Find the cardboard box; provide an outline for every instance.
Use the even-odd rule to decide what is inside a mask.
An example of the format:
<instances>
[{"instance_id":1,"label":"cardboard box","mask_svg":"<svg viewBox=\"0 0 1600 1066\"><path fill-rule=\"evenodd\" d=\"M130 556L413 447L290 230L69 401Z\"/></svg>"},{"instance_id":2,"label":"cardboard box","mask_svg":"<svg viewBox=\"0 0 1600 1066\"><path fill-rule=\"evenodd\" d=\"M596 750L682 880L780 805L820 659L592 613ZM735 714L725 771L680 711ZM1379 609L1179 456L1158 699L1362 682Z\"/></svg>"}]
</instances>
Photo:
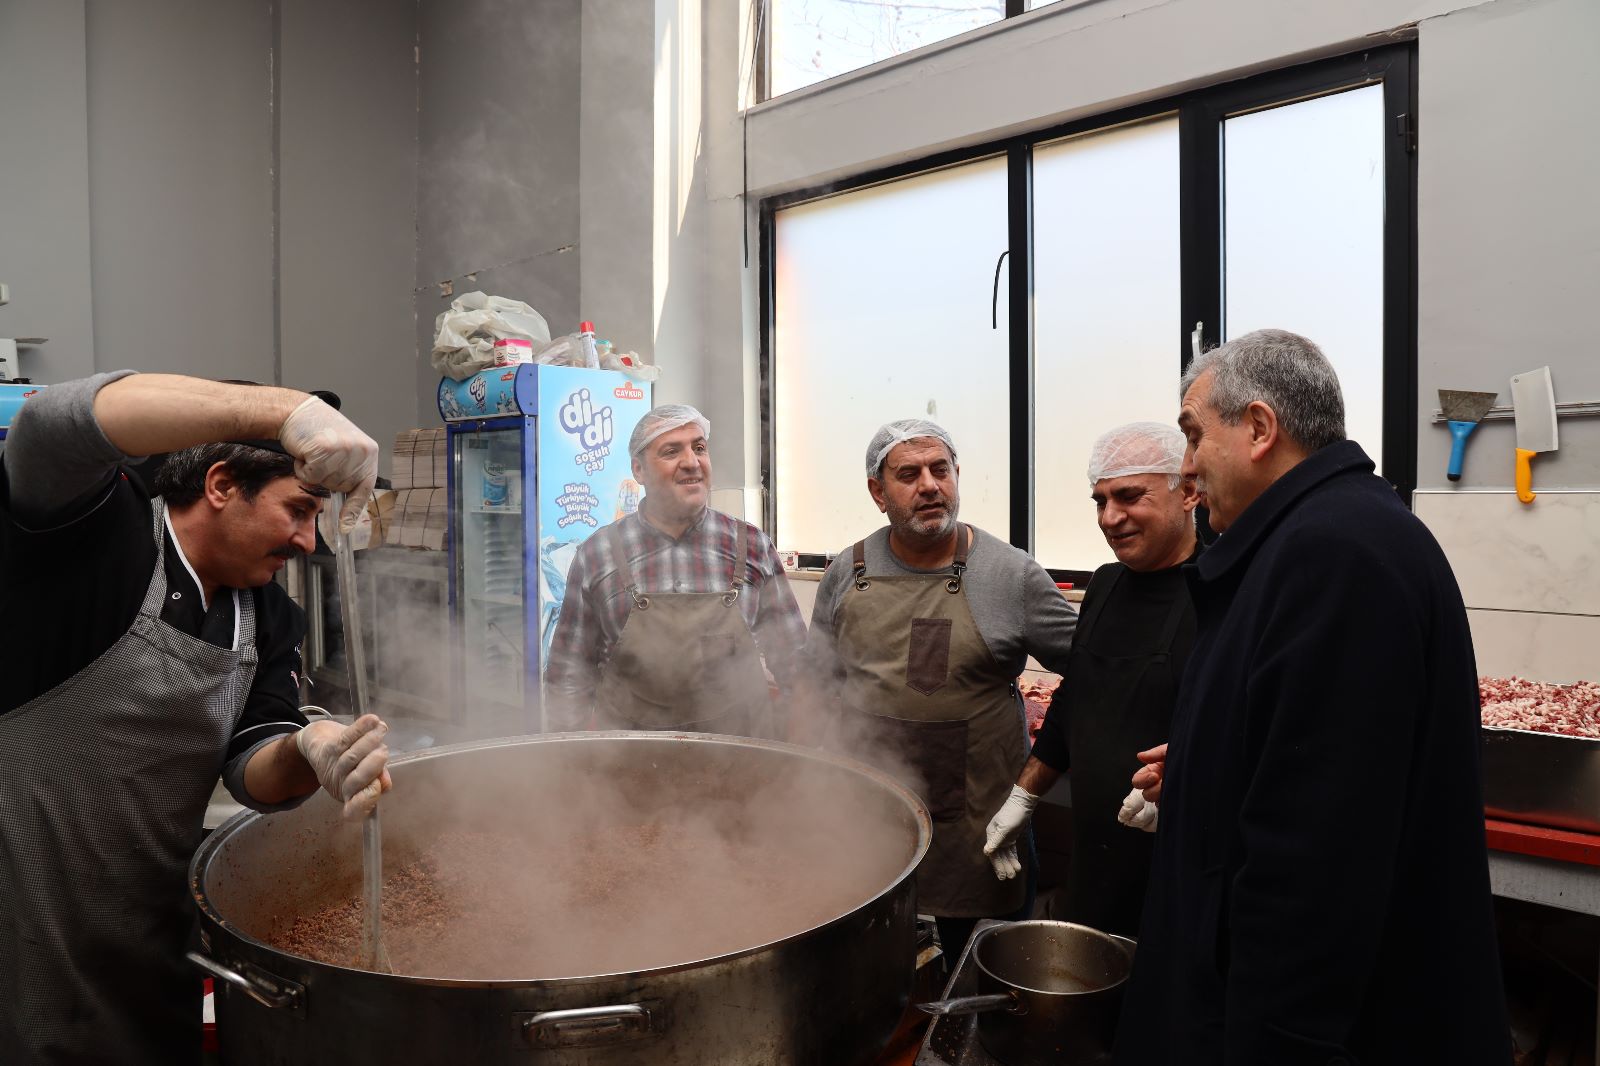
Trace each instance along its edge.
<instances>
[{"instance_id":1,"label":"cardboard box","mask_svg":"<svg viewBox=\"0 0 1600 1066\"><path fill-rule=\"evenodd\" d=\"M446 430L442 427L422 429L408 429L396 435L393 456L393 470L390 480L396 490L446 487L447 481L448 462Z\"/></svg>"}]
</instances>

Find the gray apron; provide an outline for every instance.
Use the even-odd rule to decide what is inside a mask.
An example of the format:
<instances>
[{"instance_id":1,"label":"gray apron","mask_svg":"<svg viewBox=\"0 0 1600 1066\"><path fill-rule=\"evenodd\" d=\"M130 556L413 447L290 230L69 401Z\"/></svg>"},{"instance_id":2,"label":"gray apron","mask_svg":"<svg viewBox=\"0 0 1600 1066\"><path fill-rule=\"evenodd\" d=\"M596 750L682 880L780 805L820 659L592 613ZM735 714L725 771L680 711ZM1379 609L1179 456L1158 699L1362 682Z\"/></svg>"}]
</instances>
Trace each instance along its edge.
<instances>
[{"instance_id":1,"label":"gray apron","mask_svg":"<svg viewBox=\"0 0 1600 1066\"><path fill-rule=\"evenodd\" d=\"M157 556L148 590L131 628L91 664L50 691L0 717L0 972L0 1061L10 1066L167 1066L200 1061L200 979L183 961L193 914L186 883L188 863L202 836L203 815L253 679L257 661L253 597L239 596L239 650L225 650L176 630L159 619L167 591L164 563L164 502L151 501Z\"/></svg>"},{"instance_id":2,"label":"gray apron","mask_svg":"<svg viewBox=\"0 0 1600 1066\"><path fill-rule=\"evenodd\" d=\"M710 732L759 737L771 735L771 701L760 654L739 605L746 576L749 527L741 522L729 586L723 591L704 593L640 593L621 533L613 523L607 530L620 578L632 603L622 631L602 671L597 691L597 723L599 728Z\"/></svg>"},{"instance_id":3,"label":"gray apron","mask_svg":"<svg viewBox=\"0 0 1600 1066\"><path fill-rule=\"evenodd\" d=\"M836 629L837 650L845 669L842 697L846 718L867 733L861 746L845 752L902 777L927 802L934 823L931 846L917 876L918 910L944 918L1000 917L1019 910L1026 896L1026 878L999 881L983 851L987 822L1008 796L1026 758L1025 721L1012 675L1000 668L978 630L965 597L963 576L972 531L962 524L952 574L866 576L864 541L853 546L854 582L841 601Z\"/></svg>"}]
</instances>

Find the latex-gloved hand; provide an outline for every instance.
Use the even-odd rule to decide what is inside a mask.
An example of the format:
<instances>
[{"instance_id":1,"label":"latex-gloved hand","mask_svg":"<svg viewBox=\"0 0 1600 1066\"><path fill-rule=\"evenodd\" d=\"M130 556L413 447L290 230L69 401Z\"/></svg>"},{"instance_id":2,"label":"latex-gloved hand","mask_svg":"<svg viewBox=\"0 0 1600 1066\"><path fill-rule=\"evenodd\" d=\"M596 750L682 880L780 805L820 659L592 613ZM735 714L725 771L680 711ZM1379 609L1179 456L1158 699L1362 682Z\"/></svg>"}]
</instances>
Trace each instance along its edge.
<instances>
[{"instance_id":1,"label":"latex-gloved hand","mask_svg":"<svg viewBox=\"0 0 1600 1066\"><path fill-rule=\"evenodd\" d=\"M336 410L317 397L310 397L292 411L280 428L278 437L285 450L295 458L295 473L303 482L347 495L339 518L340 528L347 532L353 529L372 494L377 473L379 450L377 443Z\"/></svg>"},{"instance_id":2,"label":"latex-gloved hand","mask_svg":"<svg viewBox=\"0 0 1600 1066\"><path fill-rule=\"evenodd\" d=\"M1038 798L1018 785L1013 785L1009 797L987 825L984 855L989 858L997 878L1003 881L1016 876L1022 869L1016 843L1038 803Z\"/></svg>"},{"instance_id":3,"label":"latex-gloved hand","mask_svg":"<svg viewBox=\"0 0 1600 1066\"><path fill-rule=\"evenodd\" d=\"M1156 831L1159 811L1158 804L1145 799L1143 791L1136 786L1123 801L1117 817L1120 823L1129 827L1152 833Z\"/></svg>"},{"instance_id":4,"label":"latex-gloved hand","mask_svg":"<svg viewBox=\"0 0 1600 1066\"><path fill-rule=\"evenodd\" d=\"M375 715L367 714L347 727L333 721L321 720L310 723L295 735L296 747L311 767L323 788L342 804L345 819L357 819L374 809L381 794L393 786L387 768L388 750L383 741L389 727Z\"/></svg>"}]
</instances>

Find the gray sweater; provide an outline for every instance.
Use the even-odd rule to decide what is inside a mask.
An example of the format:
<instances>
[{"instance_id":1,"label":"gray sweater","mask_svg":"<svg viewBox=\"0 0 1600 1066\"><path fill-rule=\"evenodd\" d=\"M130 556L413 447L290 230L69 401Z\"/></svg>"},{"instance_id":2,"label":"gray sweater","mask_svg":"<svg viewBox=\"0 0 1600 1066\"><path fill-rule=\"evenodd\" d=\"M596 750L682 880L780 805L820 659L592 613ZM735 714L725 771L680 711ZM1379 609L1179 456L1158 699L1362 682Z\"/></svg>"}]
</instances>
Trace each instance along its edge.
<instances>
[{"instance_id":1,"label":"gray sweater","mask_svg":"<svg viewBox=\"0 0 1600 1066\"><path fill-rule=\"evenodd\" d=\"M963 588L975 623L991 654L1011 677L1021 673L1030 654L1047 669L1059 673L1064 669L1078 617L1047 572L1025 552L975 527ZM839 553L820 581L807 644L807 658L822 679L835 680L843 675L835 646L836 618L841 602L852 585L852 544ZM868 535L865 544L866 574L870 576L948 574L952 568L931 571L908 567L890 550L887 526Z\"/></svg>"}]
</instances>

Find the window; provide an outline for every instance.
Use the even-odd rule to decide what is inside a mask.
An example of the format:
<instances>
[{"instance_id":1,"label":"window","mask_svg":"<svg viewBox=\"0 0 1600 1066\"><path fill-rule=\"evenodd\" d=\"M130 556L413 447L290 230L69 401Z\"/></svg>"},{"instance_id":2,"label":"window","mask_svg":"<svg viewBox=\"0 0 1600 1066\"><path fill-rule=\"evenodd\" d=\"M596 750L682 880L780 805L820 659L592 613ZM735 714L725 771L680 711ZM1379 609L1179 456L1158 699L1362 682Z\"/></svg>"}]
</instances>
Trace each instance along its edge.
<instances>
[{"instance_id":1,"label":"window","mask_svg":"<svg viewBox=\"0 0 1600 1066\"><path fill-rule=\"evenodd\" d=\"M963 517L1022 547L1062 578L1081 577L1112 557L1095 524L1084 473L1091 442L1123 421L1174 419L1178 378L1196 350L1269 324L1295 330L1322 344L1345 387L1349 431L1405 496L1415 484L1415 174L1411 48L1398 46L1264 76L863 176L853 183L773 198L763 203L763 478L770 490L767 520L780 548L817 556L840 549L883 521L864 493L839 490L862 481L861 455L873 428L893 418L927 414L950 428L961 450Z\"/></svg>"},{"instance_id":2,"label":"window","mask_svg":"<svg viewBox=\"0 0 1600 1066\"><path fill-rule=\"evenodd\" d=\"M957 443L962 471L962 518L989 529L1006 529L1009 522L1008 333L990 328L993 263L1006 248L1006 161L1001 156L789 208L776 218L774 381L783 405L773 411L775 475L786 488L776 513L776 543L805 546L809 552L836 551L882 522L865 486L864 451L881 424L898 418L930 417L949 429Z\"/></svg>"},{"instance_id":3,"label":"window","mask_svg":"<svg viewBox=\"0 0 1600 1066\"><path fill-rule=\"evenodd\" d=\"M1230 338L1267 326L1286 328L1318 341L1339 374L1347 408L1347 431L1382 467L1384 130L1382 86L1374 85L1225 119L1224 128L1224 336Z\"/></svg>"},{"instance_id":4,"label":"window","mask_svg":"<svg viewBox=\"0 0 1600 1066\"><path fill-rule=\"evenodd\" d=\"M1059 568L1089 570L1114 558L1097 528L1086 472L1089 447L1104 430L1129 421L1169 421L1176 411L1172 326L1181 313L1178 118L1169 115L1149 122L1090 133L1033 150L1034 291L1035 499L1032 546L1037 557Z\"/></svg>"},{"instance_id":5,"label":"window","mask_svg":"<svg viewBox=\"0 0 1600 1066\"><path fill-rule=\"evenodd\" d=\"M1005 0L762 0L766 5L765 18L770 21L769 70L769 97L783 94L1006 18Z\"/></svg>"}]
</instances>

